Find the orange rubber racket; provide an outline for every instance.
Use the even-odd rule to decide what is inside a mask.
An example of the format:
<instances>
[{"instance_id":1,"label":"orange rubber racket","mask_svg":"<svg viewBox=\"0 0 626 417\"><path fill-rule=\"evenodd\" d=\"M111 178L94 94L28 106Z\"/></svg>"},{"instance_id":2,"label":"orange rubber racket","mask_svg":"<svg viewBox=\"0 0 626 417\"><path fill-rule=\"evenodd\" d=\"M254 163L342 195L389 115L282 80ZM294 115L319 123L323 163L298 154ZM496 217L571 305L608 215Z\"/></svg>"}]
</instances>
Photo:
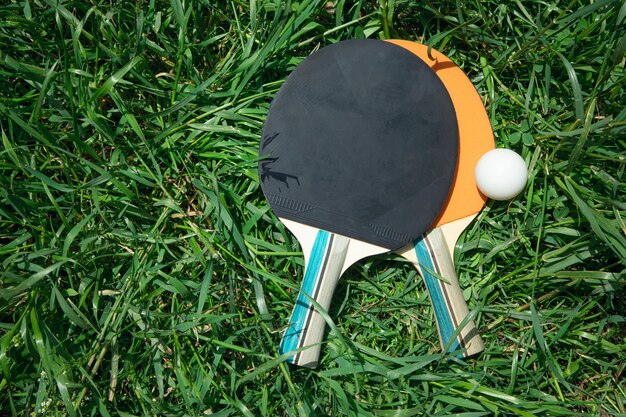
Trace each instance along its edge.
<instances>
[{"instance_id":1,"label":"orange rubber racket","mask_svg":"<svg viewBox=\"0 0 626 417\"><path fill-rule=\"evenodd\" d=\"M455 108L459 133L459 155L456 175L446 204L430 231L417 240L413 245L409 245L395 252L412 262L424 279L429 293L435 316L442 348L450 352L459 351L459 357L469 356L484 350L484 344L472 320L466 320L469 310L458 281L453 260L454 247L460 235L484 207L487 198L479 191L475 181L474 170L481 156L495 147L491 124L480 97L471 82L460 68L441 52L431 49L429 58L427 46L414 42L402 40L389 40L415 54L431 67L446 87Z\"/></svg>"}]
</instances>

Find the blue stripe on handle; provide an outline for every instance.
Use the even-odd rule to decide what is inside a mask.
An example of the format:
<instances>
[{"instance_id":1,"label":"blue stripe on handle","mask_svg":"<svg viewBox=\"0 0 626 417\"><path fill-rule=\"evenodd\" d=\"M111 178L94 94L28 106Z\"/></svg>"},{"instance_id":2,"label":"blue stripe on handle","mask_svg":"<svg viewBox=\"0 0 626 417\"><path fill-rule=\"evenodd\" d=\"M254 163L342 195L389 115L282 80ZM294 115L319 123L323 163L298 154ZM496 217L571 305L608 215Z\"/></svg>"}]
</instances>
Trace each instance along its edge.
<instances>
[{"instance_id":1,"label":"blue stripe on handle","mask_svg":"<svg viewBox=\"0 0 626 417\"><path fill-rule=\"evenodd\" d=\"M328 245L330 233L319 229L317 234L308 264L306 268L304 279L290 321L290 325L287 329L282 339L279 351L281 355L287 352L292 351L298 348L300 340L304 336L303 331L307 316L313 307L309 300L304 294L312 298L320 275L320 271Z\"/></svg>"},{"instance_id":2,"label":"blue stripe on handle","mask_svg":"<svg viewBox=\"0 0 626 417\"><path fill-rule=\"evenodd\" d=\"M443 345L447 346L450 341L453 337L455 329L445 298L438 278L432 274L432 271L440 275L441 271L436 270L427 246L423 237L415 241L415 251L419 266L433 305L434 313L436 317ZM460 346L458 340L455 339L448 349L449 352L459 350Z\"/></svg>"}]
</instances>

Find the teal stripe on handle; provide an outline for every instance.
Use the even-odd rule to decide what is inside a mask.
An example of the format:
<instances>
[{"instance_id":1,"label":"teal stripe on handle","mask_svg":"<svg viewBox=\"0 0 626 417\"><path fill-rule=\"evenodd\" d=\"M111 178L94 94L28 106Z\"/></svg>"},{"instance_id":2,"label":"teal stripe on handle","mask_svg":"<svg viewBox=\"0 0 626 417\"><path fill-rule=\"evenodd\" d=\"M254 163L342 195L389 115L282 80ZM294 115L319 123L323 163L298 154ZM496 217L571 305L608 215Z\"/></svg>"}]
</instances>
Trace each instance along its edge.
<instances>
[{"instance_id":1,"label":"teal stripe on handle","mask_svg":"<svg viewBox=\"0 0 626 417\"><path fill-rule=\"evenodd\" d=\"M320 270L323 263L329 240L330 233L319 229L317 234L308 264L306 268L305 274L300 292L297 299L290 321L290 325L287 329L281 343L279 351L281 355L294 350L298 348L299 342L304 336L303 332L307 317L310 311L313 307L309 300L304 294L313 297L313 293L317 285L317 281L321 279L320 274Z\"/></svg>"},{"instance_id":2,"label":"teal stripe on handle","mask_svg":"<svg viewBox=\"0 0 626 417\"><path fill-rule=\"evenodd\" d=\"M423 237L416 241L415 246L415 253L425 282L430 296L441 334L441 338L445 347L454 336L455 326L453 322L440 283L437 277L433 275L431 271L439 273L435 268L428 248ZM454 351L459 350L460 346L457 339L450 346L448 351Z\"/></svg>"}]
</instances>

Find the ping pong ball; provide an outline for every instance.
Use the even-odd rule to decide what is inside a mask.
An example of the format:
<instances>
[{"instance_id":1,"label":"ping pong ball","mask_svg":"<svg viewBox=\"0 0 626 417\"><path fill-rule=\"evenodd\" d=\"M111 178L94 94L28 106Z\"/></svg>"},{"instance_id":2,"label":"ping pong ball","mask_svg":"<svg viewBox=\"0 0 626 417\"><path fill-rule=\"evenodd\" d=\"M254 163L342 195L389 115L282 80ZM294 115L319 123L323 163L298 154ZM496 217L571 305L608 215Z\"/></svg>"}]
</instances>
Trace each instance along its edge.
<instances>
[{"instance_id":1,"label":"ping pong ball","mask_svg":"<svg viewBox=\"0 0 626 417\"><path fill-rule=\"evenodd\" d=\"M508 149L494 149L482 155L477 164L475 170L475 177L476 183L479 189L483 194L492 199L501 201L511 199L518 195L526 186L528 174L525 162L520 155L515 152Z\"/></svg>"}]
</instances>

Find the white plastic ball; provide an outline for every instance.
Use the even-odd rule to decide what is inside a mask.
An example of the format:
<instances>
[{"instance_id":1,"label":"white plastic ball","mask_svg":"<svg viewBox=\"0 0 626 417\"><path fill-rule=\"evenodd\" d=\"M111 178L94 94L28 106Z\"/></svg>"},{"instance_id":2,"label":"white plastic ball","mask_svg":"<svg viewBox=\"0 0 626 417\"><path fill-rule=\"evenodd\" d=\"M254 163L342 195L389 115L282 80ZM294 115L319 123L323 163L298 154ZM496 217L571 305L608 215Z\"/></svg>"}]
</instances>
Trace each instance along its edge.
<instances>
[{"instance_id":1,"label":"white plastic ball","mask_svg":"<svg viewBox=\"0 0 626 417\"><path fill-rule=\"evenodd\" d=\"M475 177L476 183L479 189L483 194L492 199L501 201L511 199L518 195L526 186L528 174L526 164L520 155L515 152L508 149L494 149L484 154L479 160L475 169Z\"/></svg>"}]
</instances>

